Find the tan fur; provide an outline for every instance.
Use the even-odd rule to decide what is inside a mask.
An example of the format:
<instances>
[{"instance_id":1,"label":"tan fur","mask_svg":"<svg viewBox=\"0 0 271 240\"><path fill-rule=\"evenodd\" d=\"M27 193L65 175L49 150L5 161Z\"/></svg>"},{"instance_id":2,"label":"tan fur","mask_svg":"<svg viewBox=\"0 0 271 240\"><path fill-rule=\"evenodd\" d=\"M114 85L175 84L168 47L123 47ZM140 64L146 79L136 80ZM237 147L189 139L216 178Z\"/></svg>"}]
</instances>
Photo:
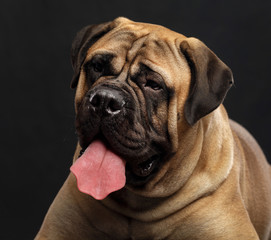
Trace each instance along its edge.
<instances>
[{"instance_id":1,"label":"tan fur","mask_svg":"<svg viewBox=\"0 0 271 240\"><path fill-rule=\"evenodd\" d=\"M160 26L133 22L124 18L118 18L115 22L120 23L117 27L94 44L88 51L86 59L90 59L96 52L111 51L119 56L114 63L115 68L121 72L119 79L126 79L127 75L136 70L139 62L143 62L161 75L169 87L173 87L177 91L168 106L159 106L158 117L154 117L154 122L159 126L159 119L167 116L167 128L174 147L175 155L163 165L158 174L141 190L127 187L99 202L77 190L75 177L70 174L51 206L46 216L40 231L35 239L55 239L59 240L76 239L170 239L174 240L189 239L208 239L219 240L238 239L248 240L253 239L270 240L271 222L271 170L259 146L250 134L238 124L229 120L226 111L222 105L192 126L187 123L184 116L184 105L189 93L191 74L189 67L183 56L179 54L178 46L185 39L192 44L202 44L198 39L189 38ZM84 73L81 72L75 99L76 108L81 101L87 90ZM137 35L138 40L132 45L128 35L117 35L124 29ZM74 162L78 157L80 149L79 144L75 153ZM159 44L159 48L154 44L154 40ZM143 50L142 43L147 46Z\"/></svg>"}]
</instances>

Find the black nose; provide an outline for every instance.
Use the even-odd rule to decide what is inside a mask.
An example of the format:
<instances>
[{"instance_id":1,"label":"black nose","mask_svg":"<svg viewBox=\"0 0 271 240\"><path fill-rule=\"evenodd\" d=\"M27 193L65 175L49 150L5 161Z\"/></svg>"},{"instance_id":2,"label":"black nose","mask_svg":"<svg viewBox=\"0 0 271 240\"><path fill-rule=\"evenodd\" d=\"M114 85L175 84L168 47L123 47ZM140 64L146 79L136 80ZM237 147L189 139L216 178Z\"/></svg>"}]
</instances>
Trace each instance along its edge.
<instances>
[{"instance_id":1,"label":"black nose","mask_svg":"<svg viewBox=\"0 0 271 240\"><path fill-rule=\"evenodd\" d=\"M90 94L89 98L89 102L92 109L98 114L104 114L112 116L116 115L122 112L125 101L123 96L120 91L114 89L100 88L102 89L98 89Z\"/></svg>"}]
</instances>

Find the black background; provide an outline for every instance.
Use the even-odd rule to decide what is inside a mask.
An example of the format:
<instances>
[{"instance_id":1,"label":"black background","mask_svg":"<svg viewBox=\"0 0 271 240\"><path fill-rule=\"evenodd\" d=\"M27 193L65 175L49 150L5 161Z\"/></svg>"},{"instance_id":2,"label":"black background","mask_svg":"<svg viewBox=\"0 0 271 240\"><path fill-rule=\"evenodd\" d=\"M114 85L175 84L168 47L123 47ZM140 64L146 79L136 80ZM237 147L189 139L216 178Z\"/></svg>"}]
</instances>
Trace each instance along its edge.
<instances>
[{"instance_id":1,"label":"black background","mask_svg":"<svg viewBox=\"0 0 271 240\"><path fill-rule=\"evenodd\" d=\"M50 1L42 0L0 0L0 31L1 121L1 159L0 178L1 182L0 203L0 239L33 239L51 202L68 174L76 142L73 101L74 93L69 87L72 76L72 70L70 62L70 46L75 33L85 25L111 20L118 16L125 16L137 21L150 22L166 26L185 35L197 37L206 43L233 71L236 84L230 91L225 101L229 116L249 129L261 145L267 157L271 159L270 139L271 101L270 55L271 51L271 1L242 1L230 0L224 1L208 0L166 1L152 0L136 1L120 0L116 1L102 0L90 1L78 0L74 1L62 0Z\"/></svg>"}]
</instances>

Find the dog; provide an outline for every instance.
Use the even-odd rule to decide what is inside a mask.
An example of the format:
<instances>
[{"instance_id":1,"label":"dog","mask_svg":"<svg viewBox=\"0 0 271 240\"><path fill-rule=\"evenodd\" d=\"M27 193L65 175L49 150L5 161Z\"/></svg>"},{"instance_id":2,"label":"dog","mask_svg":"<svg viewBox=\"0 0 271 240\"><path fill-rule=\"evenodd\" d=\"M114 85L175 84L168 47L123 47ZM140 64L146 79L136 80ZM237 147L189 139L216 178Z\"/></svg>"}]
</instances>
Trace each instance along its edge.
<instances>
[{"instance_id":1,"label":"dog","mask_svg":"<svg viewBox=\"0 0 271 240\"><path fill-rule=\"evenodd\" d=\"M77 35L72 45L72 63L74 71L71 87L76 88L75 103L76 118L75 122L78 141L70 174L52 204L35 239L77 239L111 239L134 239L138 240L153 239L181 240L185 239L242 240L271 239L271 169L262 151L252 136L237 123L229 119L222 104L227 92L233 84L233 76L230 68L219 59L204 43L195 38L185 36L158 25L134 22L126 18L121 17L109 22L85 27Z\"/></svg>"}]
</instances>

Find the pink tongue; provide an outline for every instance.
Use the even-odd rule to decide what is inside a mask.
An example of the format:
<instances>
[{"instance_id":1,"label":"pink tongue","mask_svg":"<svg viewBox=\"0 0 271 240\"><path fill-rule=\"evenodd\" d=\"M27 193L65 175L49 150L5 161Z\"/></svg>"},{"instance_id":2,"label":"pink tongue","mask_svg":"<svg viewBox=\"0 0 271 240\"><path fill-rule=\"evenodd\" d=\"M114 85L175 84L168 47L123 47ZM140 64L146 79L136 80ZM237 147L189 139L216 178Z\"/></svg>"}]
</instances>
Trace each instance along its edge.
<instances>
[{"instance_id":1,"label":"pink tongue","mask_svg":"<svg viewBox=\"0 0 271 240\"><path fill-rule=\"evenodd\" d=\"M90 195L96 199L101 200L111 193L120 189L124 187L126 181L125 172L125 162L118 156L106 148L106 147L102 142L97 140L90 144L81 157L77 159L75 163L70 168L71 172L76 176L77 180L78 189L82 192Z\"/></svg>"}]
</instances>

